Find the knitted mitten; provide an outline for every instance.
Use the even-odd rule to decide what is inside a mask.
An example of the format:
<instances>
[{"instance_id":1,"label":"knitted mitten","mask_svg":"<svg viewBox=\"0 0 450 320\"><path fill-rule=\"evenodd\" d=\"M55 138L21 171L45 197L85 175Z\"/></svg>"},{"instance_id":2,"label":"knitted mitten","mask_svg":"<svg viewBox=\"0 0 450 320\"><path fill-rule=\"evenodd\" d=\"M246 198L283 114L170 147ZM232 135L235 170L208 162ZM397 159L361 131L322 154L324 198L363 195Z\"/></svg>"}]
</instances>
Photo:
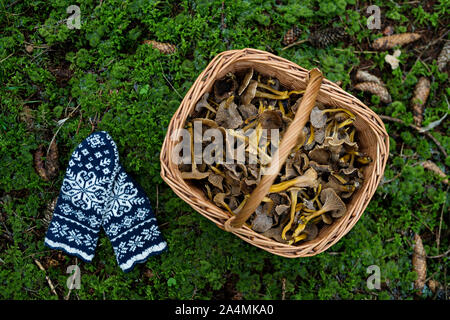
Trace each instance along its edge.
<instances>
[{"instance_id":1,"label":"knitted mitten","mask_svg":"<svg viewBox=\"0 0 450 320\"><path fill-rule=\"evenodd\" d=\"M167 248L167 244L162 237L160 232L148 198L139 185L125 172L123 168L119 165L119 171L113 185L112 193L106 203L106 208L102 223L104 229L111 242L115 252L117 261L121 269L126 272L131 271L136 263L140 263L145 262L148 257L161 253Z\"/></svg>"},{"instance_id":2,"label":"knitted mitten","mask_svg":"<svg viewBox=\"0 0 450 320\"><path fill-rule=\"evenodd\" d=\"M62 250L69 254L77 256L85 261L90 262L93 258L107 198L110 196L113 183L119 169L117 146L107 132L102 131L93 133L80 144L72 154L49 227L45 239L45 245L51 248Z\"/></svg>"}]
</instances>

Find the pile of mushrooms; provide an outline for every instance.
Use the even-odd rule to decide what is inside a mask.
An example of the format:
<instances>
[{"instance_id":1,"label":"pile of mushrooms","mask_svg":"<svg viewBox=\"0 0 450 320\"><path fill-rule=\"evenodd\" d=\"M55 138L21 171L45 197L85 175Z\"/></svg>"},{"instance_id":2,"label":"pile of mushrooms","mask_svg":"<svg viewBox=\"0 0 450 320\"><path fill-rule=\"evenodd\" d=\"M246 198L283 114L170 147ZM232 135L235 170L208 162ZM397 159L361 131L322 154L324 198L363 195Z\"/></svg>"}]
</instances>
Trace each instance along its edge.
<instances>
[{"instance_id":1,"label":"pile of mushrooms","mask_svg":"<svg viewBox=\"0 0 450 320\"><path fill-rule=\"evenodd\" d=\"M351 200L352 196L362 185L364 177L362 170L363 166L371 162L371 158L359 150L356 128L352 125L356 118L351 111L341 108L332 108L316 102L296 147L292 151L267 195L245 224L256 232L280 242L294 245L317 238L320 229L346 214L347 209L346 204ZM279 129L280 140L293 119L302 99L303 91L290 90L282 86L277 79L257 73L252 69L229 74L215 82L212 92L204 94L187 121L186 127L191 134L191 146L193 142L194 121L201 121L203 132L209 128L219 129L224 135L223 146L225 151L228 140L224 137L231 137L245 148L245 163L226 163L224 153L222 161L211 164L201 163L191 154L192 164L180 164L179 168L183 178L193 183L203 190L208 199L234 216L238 214L259 182L264 169L268 167L273 152L271 148L272 141L261 143L263 129ZM257 153L259 157L257 163L250 163L249 158ZM252 130L255 139L249 139L245 134L248 130ZM202 148L206 147L207 143L203 142Z\"/></svg>"}]
</instances>

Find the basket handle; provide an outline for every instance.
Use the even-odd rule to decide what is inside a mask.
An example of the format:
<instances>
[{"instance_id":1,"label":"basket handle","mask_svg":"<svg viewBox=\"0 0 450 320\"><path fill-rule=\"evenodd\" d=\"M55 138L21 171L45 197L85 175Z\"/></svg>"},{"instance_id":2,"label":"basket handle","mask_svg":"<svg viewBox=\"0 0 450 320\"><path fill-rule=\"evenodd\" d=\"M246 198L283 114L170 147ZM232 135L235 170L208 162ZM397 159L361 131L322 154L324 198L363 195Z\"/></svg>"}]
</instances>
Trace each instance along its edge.
<instances>
[{"instance_id":1,"label":"basket handle","mask_svg":"<svg viewBox=\"0 0 450 320\"><path fill-rule=\"evenodd\" d=\"M278 149L275 154L268 170L271 174L267 174L262 177L260 182L251 194L244 206L236 216L231 216L225 223L223 228L227 231L232 231L241 228L248 218L251 216L268 192L291 151L296 145L303 128L306 124L309 118L310 113L315 104L318 93L319 92L323 76L319 69L315 68L309 71L309 76L307 80L307 86L304 95L295 115L294 119L289 126L286 131Z\"/></svg>"}]
</instances>

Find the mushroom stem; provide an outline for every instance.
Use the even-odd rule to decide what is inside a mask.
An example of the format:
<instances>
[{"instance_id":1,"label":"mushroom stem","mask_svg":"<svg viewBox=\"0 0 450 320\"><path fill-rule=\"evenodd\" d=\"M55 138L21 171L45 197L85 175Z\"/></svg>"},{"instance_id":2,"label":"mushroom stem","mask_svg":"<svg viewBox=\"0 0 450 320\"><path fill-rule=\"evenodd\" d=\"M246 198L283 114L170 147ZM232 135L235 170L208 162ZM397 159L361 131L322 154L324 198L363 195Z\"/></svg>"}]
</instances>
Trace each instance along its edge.
<instances>
[{"instance_id":1,"label":"mushroom stem","mask_svg":"<svg viewBox=\"0 0 450 320\"><path fill-rule=\"evenodd\" d=\"M340 183L345 184L348 182L346 179L337 173L335 172L331 172L331 175L337 179Z\"/></svg>"},{"instance_id":2,"label":"mushroom stem","mask_svg":"<svg viewBox=\"0 0 450 320\"><path fill-rule=\"evenodd\" d=\"M225 177L225 174L219 169L217 167L211 166L210 168L217 174L223 176L221 177Z\"/></svg>"},{"instance_id":3,"label":"mushroom stem","mask_svg":"<svg viewBox=\"0 0 450 320\"><path fill-rule=\"evenodd\" d=\"M282 92L275 89L270 86L260 82L258 82L258 87L265 89L272 92L274 94L278 96L283 96L288 95L288 91L284 91ZM257 93L258 95L258 92Z\"/></svg>"},{"instance_id":4,"label":"mushroom stem","mask_svg":"<svg viewBox=\"0 0 450 320\"><path fill-rule=\"evenodd\" d=\"M285 116L285 110L283 105L281 101L282 100L278 101L279 107L280 110L283 116Z\"/></svg>"},{"instance_id":5,"label":"mushroom stem","mask_svg":"<svg viewBox=\"0 0 450 320\"><path fill-rule=\"evenodd\" d=\"M314 141L315 135L314 127L311 124L310 127L310 135L306 144L308 145L312 143Z\"/></svg>"},{"instance_id":6,"label":"mushroom stem","mask_svg":"<svg viewBox=\"0 0 450 320\"><path fill-rule=\"evenodd\" d=\"M353 123L354 121L354 120L350 118L348 119L347 119L339 124L337 127L337 129L339 129L345 126Z\"/></svg>"},{"instance_id":7,"label":"mushroom stem","mask_svg":"<svg viewBox=\"0 0 450 320\"><path fill-rule=\"evenodd\" d=\"M337 112L341 111L344 112L349 115L351 119L355 120L356 118L354 114L347 110L342 108L338 108L334 109L326 109L322 111L322 113Z\"/></svg>"},{"instance_id":8,"label":"mushroom stem","mask_svg":"<svg viewBox=\"0 0 450 320\"><path fill-rule=\"evenodd\" d=\"M297 200L298 196L299 188L292 188L290 191L291 204L290 215L290 219L288 223L284 228L281 236L283 240L288 240L286 239L286 235L287 231L289 231L293 224L296 210Z\"/></svg>"},{"instance_id":9,"label":"mushroom stem","mask_svg":"<svg viewBox=\"0 0 450 320\"><path fill-rule=\"evenodd\" d=\"M268 193L272 193L281 192L293 186L304 187L308 186L311 187L317 185L317 172L313 169L311 168L307 170L307 171L304 175L296 177L296 178L276 184L272 185Z\"/></svg>"},{"instance_id":10,"label":"mushroom stem","mask_svg":"<svg viewBox=\"0 0 450 320\"><path fill-rule=\"evenodd\" d=\"M307 234L304 233L300 235L295 237L287 243L290 245L294 243L298 242L302 240L305 240L307 238Z\"/></svg>"},{"instance_id":11,"label":"mushroom stem","mask_svg":"<svg viewBox=\"0 0 450 320\"><path fill-rule=\"evenodd\" d=\"M318 183L320 184L318 185L316 193L313 199L311 200L313 203L316 202L318 203L319 207L321 207L321 205L319 201L319 199L318 199L322 189L322 184Z\"/></svg>"},{"instance_id":12,"label":"mushroom stem","mask_svg":"<svg viewBox=\"0 0 450 320\"><path fill-rule=\"evenodd\" d=\"M256 91L255 97L271 99L278 100L284 100L289 98L287 91L285 92L281 95L272 94L258 91Z\"/></svg>"}]
</instances>

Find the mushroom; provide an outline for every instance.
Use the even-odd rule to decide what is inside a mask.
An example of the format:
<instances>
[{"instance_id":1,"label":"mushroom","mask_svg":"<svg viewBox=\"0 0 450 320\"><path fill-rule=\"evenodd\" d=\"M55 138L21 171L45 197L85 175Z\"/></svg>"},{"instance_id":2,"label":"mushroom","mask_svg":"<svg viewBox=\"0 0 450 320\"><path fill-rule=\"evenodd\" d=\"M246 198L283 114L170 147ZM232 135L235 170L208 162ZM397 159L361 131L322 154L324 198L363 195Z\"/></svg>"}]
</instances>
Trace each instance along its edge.
<instances>
[{"instance_id":1,"label":"mushroom","mask_svg":"<svg viewBox=\"0 0 450 320\"><path fill-rule=\"evenodd\" d=\"M356 188L352 185L344 185L340 183L339 182L337 179L332 176L330 176L329 181L325 184L325 188L331 188L339 195L343 192L350 193L348 192L353 192L355 189Z\"/></svg>"},{"instance_id":2,"label":"mushroom","mask_svg":"<svg viewBox=\"0 0 450 320\"><path fill-rule=\"evenodd\" d=\"M292 187L287 190L290 192L291 207L290 212L290 219L287 225L283 229L281 237L285 240L287 240L286 235L287 231L289 231L293 224L295 215L297 202L298 194L301 189L301 188L296 187Z\"/></svg>"},{"instance_id":3,"label":"mushroom","mask_svg":"<svg viewBox=\"0 0 450 320\"><path fill-rule=\"evenodd\" d=\"M298 236L305 228L306 224L312 219L317 217L326 212L331 212L332 217L336 218L340 217L344 215L346 211L346 207L345 203L341 200L334 190L329 188L323 190L320 196L321 201L324 203L322 208L315 212L310 215L301 218L301 221L295 230L293 236L294 237Z\"/></svg>"},{"instance_id":4,"label":"mushroom","mask_svg":"<svg viewBox=\"0 0 450 320\"><path fill-rule=\"evenodd\" d=\"M217 111L215 119L218 125L219 125L226 129L235 129L239 127L243 122L242 118L237 110L237 105L233 102L234 96L230 96L228 99L221 102Z\"/></svg>"},{"instance_id":5,"label":"mushroom","mask_svg":"<svg viewBox=\"0 0 450 320\"><path fill-rule=\"evenodd\" d=\"M272 110L265 110L264 112L259 115L259 122L261 125L262 129L277 129L281 128L283 123L282 118L281 112L280 111Z\"/></svg>"},{"instance_id":6,"label":"mushroom","mask_svg":"<svg viewBox=\"0 0 450 320\"><path fill-rule=\"evenodd\" d=\"M238 90L238 94L240 97L249 84L251 79L252 79L254 71L252 67L246 74L241 85Z\"/></svg>"},{"instance_id":7,"label":"mushroom","mask_svg":"<svg viewBox=\"0 0 450 320\"><path fill-rule=\"evenodd\" d=\"M318 129L325 127L327 119L327 117L322 110L320 110L316 105L312 110L310 114L310 121L312 126Z\"/></svg>"},{"instance_id":8,"label":"mushroom","mask_svg":"<svg viewBox=\"0 0 450 320\"><path fill-rule=\"evenodd\" d=\"M189 131L190 137L190 141L191 159L192 163L191 168L191 172L181 172L181 176L183 179L192 180L190 179L196 180L200 180L205 178L209 176L211 172L201 172L198 170L194 155L193 131L193 130L192 126L189 126L187 130Z\"/></svg>"},{"instance_id":9,"label":"mushroom","mask_svg":"<svg viewBox=\"0 0 450 320\"><path fill-rule=\"evenodd\" d=\"M255 97L257 89L258 83L257 81L253 80L251 80L246 89L244 93L241 97L241 102L243 105L247 105L250 104L251 100Z\"/></svg>"},{"instance_id":10,"label":"mushroom","mask_svg":"<svg viewBox=\"0 0 450 320\"><path fill-rule=\"evenodd\" d=\"M214 113L216 113L216 110L209 104L207 100L209 97L209 93L205 93L197 104L196 103L195 110L196 112L200 112L204 107Z\"/></svg>"},{"instance_id":11,"label":"mushroom","mask_svg":"<svg viewBox=\"0 0 450 320\"><path fill-rule=\"evenodd\" d=\"M309 159L318 163L318 164L325 165L329 163L330 155L330 153L325 147L321 146L316 146L315 148L308 153Z\"/></svg>"},{"instance_id":12,"label":"mushroom","mask_svg":"<svg viewBox=\"0 0 450 320\"><path fill-rule=\"evenodd\" d=\"M315 239L319 233L318 228L315 224L308 224L305 228L301 234L295 237L287 243L291 244L304 240L309 241Z\"/></svg>"},{"instance_id":13,"label":"mushroom","mask_svg":"<svg viewBox=\"0 0 450 320\"><path fill-rule=\"evenodd\" d=\"M273 221L272 217L271 217L265 213L260 212L262 213L256 213L256 215L252 222L251 227L254 231L261 233L262 233L270 229L273 225Z\"/></svg>"},{"instance_id":14,"label":"mushroom","mask_svg":"<svg viewBox=\"0 0 450 320\"><path fill-rule=\"evenodd\" d=\"M328 164L321 165L314 161L310 161L309 163L310 167L317 171L317 172L324 173L328 173L332 172L332 169L330 165Z\"/></svg>"},{"instance_id":15,"label":"mushroom","mask_svg":"<svg viewBox=\"0 0 450 320\"><path fill-rule=\"evenodd\" d=\"M208 177L208 182L212 184L214 186L218 188L223 192L223 179L224 179L222 175L218 174L210 174Z\"/></svg>"},{"instance_id":16,"label":"mushroom","mask_svg":"<svg viewBox=\"0 0 450 320\"><path fill-rule=\"evenodd\" d=\"M310 121L313 126L318 129L325 127L327 120L326 112L327 113L340 112L344 112L344 113L348 114L350 119L355 120L355 115L349 111L345 109L341 108L331 109L327 109L321 110L317 106L312 109L310 116Z\"/></svg>"},{"instance_id":17,"label":"mushroom","mask_svg":"<svg viewBox=\"0 0 450 320\"><path fill-rule=\"evenodd\" d=\"M225 99L227 99L234 94L234 90L235 91L237 87L237 83L234 75L232 74L227 74L224 78L217 80L214 84L214 93L216 101L220 102Z\"/></svg>"},{"instance_id":18,"label":"mushroom","mask_svg":"<svg viewBox=\"0 0 450 320\"><path fill-rule=\"evenodd\" d=\"M258 111L256 107L252 104L251 103L244 105L243 103L238 109L240 112L244 120L250 119L258 115ZM246 131L245 129L244 131Z\"/></svg>"},{"instance_id":19,"label":"mushroom","mask_svg":"<svg viewBox=\"0 0 450 320\"><path fill-rule=\"evenodd\" d=\"M229 213L233 214L233 212L229 206L225 201L225 197L228 195L225 193L218 193L214 196L213 201L216 205L226 209Z\"/></svg>"},{"instance_id":20,"label":"mushroom","mask_svg":"<svg viewBox=\"0 0 450 320\"><path fill-rule=\"evenodd\" d=\"M287 241L283 240L281 236L281 233L285 223L286 223L289 218L287 215L284 215L280 222L278 226L274 228L272 228L261 234L264 236L270 238L272 238L277 241L281 243L287 243Z\"/></svg>"},{"instance_id":21,"label":"mushroom","mask_svg":"<svg viewBox=\"0 0 450 320\"><path fill-rule=\"evenodd\" d=\"M317 179L317 173L313 168L309 168L305 173L304 175L296 177L296 178L276 184L272 185L269 192L278 192L283 191L289 188L294 186L299 187L316 187L318 182Z\"/></svg>"}]
</instances>

